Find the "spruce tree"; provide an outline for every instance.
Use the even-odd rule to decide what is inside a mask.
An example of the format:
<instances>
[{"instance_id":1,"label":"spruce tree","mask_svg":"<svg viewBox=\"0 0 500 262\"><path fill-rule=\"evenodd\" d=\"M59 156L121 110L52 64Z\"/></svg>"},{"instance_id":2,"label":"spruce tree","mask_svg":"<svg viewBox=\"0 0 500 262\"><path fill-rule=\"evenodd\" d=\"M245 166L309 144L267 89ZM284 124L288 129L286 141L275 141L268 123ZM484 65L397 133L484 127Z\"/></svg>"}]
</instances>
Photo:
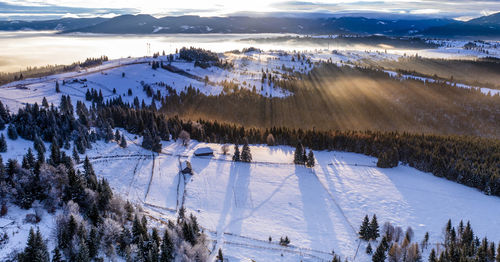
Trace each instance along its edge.
<instances>
[{"instance_id":1,"label":"spruce tree","mask_svg":"<svg viewBox=\"0 0 500 262\"><path fill-rule=\"evenodd\" d=\"M4 135L2 133L0 136L0 152L7 152L7 143Z\"/></svg>"},{"instance_id":2,"label":"spruce tree","mask_svg":"<svg viewBox=\"0 0 500 262\"><path fill-rule=\"evenodd\" d=\"M53 251L53 253L52 262L63 262L61 253L60 252L59 248L55 247Z\"/></svg>"},{"instance_id":3,"label":"spruce tree","mask_svg":"<svg viewBox=\"0 0 500 262\"><path fill-rule=\"evenodd\" d=\"M366 253L370 255L373 253L372 247L370 243L369 242L366 249Z\"/></svg>"},{"instance_id":4,"label":"spruce tree","mask_svg":"<svg viewBox=\"0 0 500 262\"><path fill-rule=\"evenodd\" d=\"M223 262L224 261L223 254L221 248L219 248L217 257L217 261Z\"/></svg>"},{"instance_id":5,"label":"spruce tree","mask_svg":"<svg viewBox=\"0 0 500 262\"><path fill-rule=\"evenodd\" d=\"M245 142L242 149L241 156L241 161L246 162L250 162L252 161L252 157L248 143L249 142Z\"/></svg>"},{"instance_id":6,"label":"spruce tree","mask_svg":"<svg viewBox=\"0 0 500 262\"><path fill-rule=\"evenodd\" d=\"M315 163L315 160L314 155L312 150L310 150L308 155L307 157L306 166L310 168L314 167Z\"/></svg>"},{"instance_id":7,"label":"spruce tree","mask_svg":"<svg viewBox=\"0 0 500 262\"><path fill-rule=\"evenodd\" d=\"M379 232L379 228L377 220L376 215L374 214L370 223L369 228L369 239L371 239L375 240L380 236Z\"/></svg>"},{"instance_id":8,"label":"spruce tree","mask_svg":"<svg viewBox=\"0 0 500 262\"><path fill-rule=\"evenodd\" d=\"M127 143L124 135L122 134L120 141L120 147L125 148L127 147Z\"/></svg>"},{"instance_id":9,"label":"spruce tree","mask_svg":"<svg viewBox=\"0 0 500 262\"><path fill-rule=\"evenodd\" d=\"M120 132L117 130L116 129L114 137L115 141L119 142L121 138Z\"/></svg>"},{"instance_id":10,"label":"spruce tree","mask_svg":"<svg viewBox=\"0 0 500 262\"><path fill-rule=\"evenodd\" d=\"M50 163L55 166L59 165L60 162L61 164L61 155L60 148L55 137L54 138L50 147L51 152L50 159Z\"/></svg>"},{"instance_id":11,"label":"spruce tree","mask_svg":"<svg viewBox=\"0 0 500 262\"><path fill-rule=\"evenodd\" d=\"M372 258L372 261L375 262L385 262L386 258L386 249L383 243L381 242L377 248Z\"/></svg>"},{"instance_id":12,"label":"spruce tree","mask_svg":"<svg viewBox=\"0 0 500 262\"><path fill-rule=\"evenodd\" d=\"M234 153L232 159L233 161L237 162L241 160L240 157L240 153L238 144L235 144L234 149Z\"/></svg>"},{"instance_id":13,"label":"spruce tree","mask_svg":"<svg viewBox=\"0 0 500 262\"><path fill-rule=\"evenodd\" d=\"M41 234L39 230L35 233L32 227L30 231L26 247L23 253L20 254L19 259L20 262L50 262L50 256L47 250L47 248L44 242Z\"/></svg>"},{"instance_id":14,"label":"spruce tree","mask_svg":"<svg viewBox=\"0 0 500 262\"><path fill-rule=\"evenodd\" d=\"M305 163L304 154L305 156L305 151L304 147L303 147L301 142L299 142L296 147L294 154L294 163L300 165L304 165Z\"/></svg>"},{"instance_id":15,"label":"spruce tree","mask_svg":"<svg viewBox=\"0 0 500 262\"><path fill-rule=\"evenodd\" d=\"M49 105L47 100L46 97L43 97L42 102L42 106L46 108L49 108Z\"/></svg>"},{"instance_id":16,"label":"spruce tree","mask_svg":"<svg viewBox=\"0 0 500 262\"><path fill-rule=\"evenodd\" d=\"M60 93L60 88L59 83L60 82L56 81L55 86L56 93Z\"/></svg>"},{"instance_id":17,"label":"spruce tree","mask_svg":"<svg viewBox=\"0 0 500 262\"><path fill-rule=\"evenodd\" d=\"M90 189L95 190L97 187L97 178L94 170L92 164L91 164L89 159L88 156L86 156L83 164L84 172L84 176L86 180L87 185Z\"/></svg>"},{"instance_id":18,"label":"spruce tree","mask_svg":"<svg viewBox=\"0 0 500 262\"><path fill-rule=\"evenodd\" d=\"M16 140L18 138L18 134L16 128L13 124L9 124L7 132L9 139L14 140Z\"/></svg>"},{"instance_id":19,"label":"spruce tree","mask_svg":"<svg viewBox=\"0 0 500 262\"><path fill-rule=\"evenodd\" d=\"M89 249L85 239L81 238L80 240L79 249L78 253L74 261L77 262L90 262L91 260L89 253Z\"/></svg>"},{"instance_id":20,"label":"spruce tree","mask_svg":"<svg viewBox=\"0 0 500 262\"><path fill-rule=\"evenodd\" d=\"M386 257L387 259L387 255L386 253L389 249L389 245L386 239L386 237L383 237L372 258L372 261L381 261L379 262L385 261Z\"/></svg>"},{"instance_id":21,"label":"spruce tree","mask_svg":"<svg viewBox=\"0 0 500 262\"><path fill-rule=\"evenodd\" d=\"M495 262L500 262L500 244L499 242L497 249Z\"/></svg>"},{"instance_id":22,"label":"spruce tree","mask_svg":"<svg viewBox=\"0 0 500 262\"><path fill-rule=\"evenodd\" d=\"M174 244L168 232L168 230L165 230L160 250L161 251L160 258L160 262L172 262L174 259Z\"/></svg>"},{"instance_id":23,"label":"spruce tree","mask_svg":"<svg viewBox=\"0 0 500 262\"><path fill-rule=\"evenodd\" d=\"M73 150L72 152L73 158L76 163L79 163L80 161L79 153L78 152L75 146L73 146Z\"/></svg>"},{"instance_id":24,"label":"spruce tree","mask_svg":"<svg viewBox=\"0 0 500 262\"><path fill-rule=\"evenodd\" d=\"M368 241L370 239L369 232L369 222L370 224L369 220L368 215L365 215L365 217L361 225L358 233L361 239Z\"/></svg>"},{"instance_id":25,"label":"spruce tree","mask_svg":"<svg viewBox=\"0 0 500 262\"><path fill-rule=\"evenodd\" d=\"M432 249L430 253L428 261L431 262L437 262L437 259L435 249Z\"/></svg>"}]
</instances>

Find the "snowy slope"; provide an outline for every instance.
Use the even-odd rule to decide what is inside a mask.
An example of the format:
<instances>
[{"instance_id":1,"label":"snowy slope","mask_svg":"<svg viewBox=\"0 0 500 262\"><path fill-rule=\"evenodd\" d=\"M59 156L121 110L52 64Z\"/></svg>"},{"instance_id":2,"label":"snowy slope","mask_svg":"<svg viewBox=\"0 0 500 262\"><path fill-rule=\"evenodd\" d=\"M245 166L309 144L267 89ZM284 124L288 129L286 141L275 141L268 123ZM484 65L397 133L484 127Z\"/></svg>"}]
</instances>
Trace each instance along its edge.
<instances>
[{"instance_id":1,"label":"snowy slope","mask_svg":"<svg viewBox=\"0 0 500 262\"><path fill-rule=\"evenodd\" d=\"M490 239L500 239L500 222L496 219L500 214L500 198L487 196L476 190L405 166L389 169L376 168L376 159L358 154L320 151L316 153L317 165L313 170L291 164L294 150L288 147L251 146L255 163L235 163L230 161L230 155L223 156L219 145L193 142L187 149L174 142L164 142L163 153L155 154L154 161L147 152L132 145L126 149L120 149L117 145L101 143L89 152L89 155L115 156L107 160L99 159L93 160L97 173L109 179L113 188L135 201L143 204L147 211L155 217L174 219L177 211L183 204L187 209L187 213L194 213L216 247L223 249L225 254L237 261L255 260L292 261L319 261L331 259L330 251L351 259L355 256L358 245L356 232L365 214L377 214L380 223L389 222L404 228L411 226L415 232L415 239L421 240L426 232L430 233L432 244L441 242L442 228L450 217L456 224L461 220L470 220L477 234L486 236ZM203 145L214 148L216 155L212 158L192 156L192 152ZM190 160L193 167L193 176L179 174L179 160ZM281 236L288 236L291 240L291 247L280 247L277 242ZM356 261L368 261L362 242ZM131 154L144 154L133 158ZM270 235L273 242L267 241Z\"/></svg>"}]
</instances>

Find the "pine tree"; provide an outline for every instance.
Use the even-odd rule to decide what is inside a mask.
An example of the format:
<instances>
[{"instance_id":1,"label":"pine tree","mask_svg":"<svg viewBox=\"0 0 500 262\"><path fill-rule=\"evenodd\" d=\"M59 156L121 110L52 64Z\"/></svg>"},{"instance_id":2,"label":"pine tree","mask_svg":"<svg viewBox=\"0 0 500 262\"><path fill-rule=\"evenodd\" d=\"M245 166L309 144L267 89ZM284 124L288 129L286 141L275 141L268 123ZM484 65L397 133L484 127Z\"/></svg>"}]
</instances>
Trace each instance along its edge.
<instances>
[{"instance_id":1,"label":"pine tree","mask_svg":"<svg viewBox=\"0 0 500 262\"><path fill-rule=\"evenodd\" d=\"M80 161L80 159L78 151L77 151L75 146L73 146L73 150L72 152L73 158L76 163L79 163Z\"/></svg>"},{"instance_id":2,"label":"pine tree","mask_svg":"<svg viewBox=\"0 0 500 262\"><path fill-rule=\"evenodd\" d=\"M44 242L41 234L39 230L35 233L32 227L30 231L26 247L23 253L20 254L19 261L22 262L50 262L50 256L47 250L47 248Z\"/></svg>"},{"instance_id":3,"label":"pine tree","mask_svg":"<svg viewBox=\"0 0 500 262\"><path fill-rule=\"evenodd\" d=\"M60 252L59 248L55 247L57 248L54 248L53 253L52 262L63 262L61 253Z\"/></svg>"},{"instance_id":4,"label":"pine tree","mask_svg":"<svg viewBox=\"0 0 500 262\"><path fill-rule=\"evenodd\" d=\"M303 147L301 142L299 142L296 147L294 154L294 163L300 165L304 165L306 160L304 159L305 151L304 147Z\"/></svg>"},{"instance_id":5,"label":"pine tree","mask_svg":"<svg viewBox=\"0 0 500 262\"><path fill-rule=\"evenodd\" d=\"M497 250L496 254L497 252L495 262L500 262L500 244L498 244Z\"/></svg>"},{"instance_id":6,"label":"pine tree","mask_svg":"<svg viewBox=\"0 0 500 262\"><path fill-rule=\"evenodd\" d=\"M437 262L437 259L435 249L432 249L430 254L429 257L428 261L431 262Z\"/></svg>"},{"instance_id":7,"label":"pine tree","mask_svg":"<svg viewBox=\"0 0 500 262\"><path fill-rule=\"evenodd\" d=\"M241 154L241 161L244 162L250 162L252 161L252 157L248 143L248 142L245 141Z\"/></svg>"},{"instance_id":8,"label":"pine tree","mask_svg":"<svg viewBox=\"0 0 500 262\"><path fill-rule=\"evenodd\" d=\"M369 232L369 220L368 215L365 215L365 217L360 227L360 229L358 233L361 239L368 241L370 239Z\"/></svg>"},{"instance_id":9,"label":"pine tree","mask_svg":"<svg viewBox=\"0 0 500 262\"><path fill-rule=\"evenodd\" d=\"M310 168L314 167L315 163L315 160L314 155L312 150L310 150L308 155L307 157L306 166Z\"/></svg>"},{"instance_id":10,"label":"pine tree","mask_svg":"<svg viewBox=\"0 0 500 262\"><path fill-rule=\"evenodd\" d=\"M234 153L232 159L233 161L237 162L241 160L240 157L240 153L239 149L238 144L235 144L234 149Z\"/></svg>"},{"instance_id":11,"label":"pine tree","mask_svg":"<svg viewBox=\"0 0 500 262\"><path fill-rule=\"evenodd\" d=\"M379 232L379 228L377 220L376 215L374 214L370 223L369 228L369 235L368 233L369 239L377 240L376 239L380 236Z\"/></svg>"},{"instance_id":12,"label":"pine tree","mask_svg":"<svg viewBox=\"0 0 500 262\"><path fill-rule=\"evenodd\" d=\"M18 134L16 128L13 124L9 124L7 132L9 139L14 140L16 140L18 138Z\"/></svg>"},{"instance_id":13,"label":"pine tree","mask_svg":"<svg viewBox=\"0 0 500 262\"><path fill-rule=\"evenodd\" d=\"M89 159L88 156L86 156L83 164L84 172L84 176L86 180L87 185L90 189L95 190L97 187L97 178L94 170L92 164L91 164Z\"/></svg>"},{"instance_id":14,"label":"pine tree","mask_svg":"<svg viewBox=\"0 0 500 262\"><path fill-rule=\"evenodd\" d=\"M384 243L381 242L377 248L372 258L372 261L375 262L384 262L386 259L386 248L384 244Z\"/></svg>"},{"instance_id":15,"label":"pine tree","mask_svg":"<svg viewBox=\"0 0 500 262\"><path fill-rule=\"evenodd\" d=\"M41 153L45 153L46 152L46 148L45 145L41 139L37 136L35 136L34 143L33 141L34 148L40 155L40 151Z\"/></svg>"},{"instance_id":16,"label":"pine tree","mask_svg":"<svg viewBox=\"0 0 500 262\"><path fill-rule=\"evenodd\" d=\"M59 83L60 82L56 81L55 86L56 93L60 93L60 88Z\"/></svg>"},{"instance_id":17,"label":"pine tree","mask_svg":"<svg viewBox=\"0 0 500 262\"><path fill-rule=\"evenodd\" d=\"M60 148L55 137L54 138L50 147L51 152L50 159L50 163L55 166L59 165L60 162L61 164L61 155Z\"/></svg>"},{"instance_id":18,"label":"pine tree","mask_svg":"<svg viewBox=\"0 0 500 262\"><path fill-rule=\"evenodd\" d=\"M373 252L372 247L370 243L369 242L366 249L366 253L371 255Z\"/></svg>"},{"instance_id":19,"label":"pine tree","mask_svg":"<svg viewBox=\"0 0 500 262\"><path fill-rule=\"evenodd\" d=\"M46 108L49 108L49 105L47 100L46 97L43 97L42 102L42 106Z\"/></svg>"},{"instance_id":20,"label":"pine tree","mask_svg":"<svg viewBox=\"0 0 500 262\"><path fill-rule=\"evenodd\" d=\"M217 261L223 262L224 261L223 254L221 248L219 248L217 257Z\"/></svg>"},{"instance_id":21,"label":"pine tree","mask_svg":"<svg viewBox=\"0 0 500 262\"><path fill-rule=\"evenodd\" d=\"M2 133L0 136L0 152L7 152L7 143L4 135Z\"/></svg>"},{"instance_id":22,"label":"pine tree","mask_svg":"<svg viewBox=\"0 0 500 262\"><path fill-rule=\"evenodd\" d=\"M77 255L75 259L75 262L90 262L91 260L89 253L89 249L87 244L86 242L82 237L80 240L79 250Z\"/></svg>"},{"instance_id":23,"label":"pine tree","mask_svg":"<svg viewBox=\"0 0 500 262\"><path fill-rule=\"evenodd\" d=\"M172 240L168 232L168 230L165 230L160 250L161 251L160 258L160 262L170 262L174 261L174 245Z\"/></svg>"},{"instance_id":24,"label":"pine tree","mask_svg":"<svg viewBox=\"0 0 500 262\"><path fill-rule=\"evenodd\" d=\"M35 164L36 161L32 151L31 148L29 148L27 153L24 158L25 158L27 163L28 167L27 169L34 168Z\"/></svg>"},{"instance_id":25,"label":"pine tree","mask_svg":"<svg viewBox=\"0 0 500 262\"><path fill-rule=\"evenodd\" d=\"M114 137L115 141L119 142L121 138L120 132L117 130L116 129Z\"/></svg>"},{"instance_id":26,"label":"pine tree","mask_svg":"<svg viewBox=\"0 0 500 262\"><path fill-rule=\"evenodd\" d=\"M127 143L124 135L122 134L120 142L120 147L125 148L127 147Z\"/></svg>"}]
</instances>

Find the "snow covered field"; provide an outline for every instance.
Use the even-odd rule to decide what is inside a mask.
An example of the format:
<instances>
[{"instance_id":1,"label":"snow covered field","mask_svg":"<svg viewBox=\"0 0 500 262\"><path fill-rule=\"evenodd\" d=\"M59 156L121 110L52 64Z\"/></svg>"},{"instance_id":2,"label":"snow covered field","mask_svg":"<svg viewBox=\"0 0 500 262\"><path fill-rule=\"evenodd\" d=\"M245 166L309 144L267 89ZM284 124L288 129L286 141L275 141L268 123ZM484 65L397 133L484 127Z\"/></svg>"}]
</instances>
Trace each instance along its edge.
<instances>
[{"instance_id":1,"label":"snow covered field","mask_svg":"<svg viewBox=\"0 0 500 262\"><path fill-rule=\"evenodd\" d=\"M389 222L404 228L411 226L415 232L415 239L421 240L426 232L430 233L430 243L442 242L442 230L449 217L455 224L462 220L470 220L477 234L493 240L500 239L500 223L497 218L500 214L500 198L487 196L476 190L405 166L389 169L376 168L376 158L351 153L319 151L315 153L317 164L314 169L293 165L293 149L289 147L270 147L259 145L251 146L254 163L235 163L230 161L231 151L228 156L221 153L220 145L192 142L187 149L174 142L163 142L162 154L154 154L134 145L142 139L127 134L129 147L124 149L113 143L100 142L88 152L97 174L108 179L113 189L134 202L141 203L149 214L159 219L174 219L180 206L184 206L188 213L194 213L210 239L214 240L215 249L222 248L231 261L248 261L248 259L272 261L324 261L332 258L329 254L333 249L336 253L353 260L358 246L357 231L364 215L377 214L380 223ZM192 156L195 148L209 146L216 152L213 158ZM191 161L194 175L181 175L178 163L186 160ZM355 261L368 261L369 257L364 254L365 243L362 243ZM291 247L278 246L279 237L289 236ZM267 239L272 236L272 243Z\"/></svg>"},{"instance_id":2,"label":"snow covered field","mask_svg":"<svg viewBox=\"0 0 500 262\"><path fill-rule=\"evenodd\" d=\"M352 153L315 151L317 165L312 169L293 165L293 148L282 146L251 145L253 163L231 162L232 149L227 156L222 154L221 145L191 142L187 148L178 143L164 141L161 154L150 152L138 146L143 138L124 132L129 147L123 149L115 143L97 142L87 153L97 174L108 179L115 193L143 206L147 213L158 220L175 219L181 206L198 217L199 222L213 243L213 251L222 248L231 261L302 261L326 261L331 258L331 250L351 260L356 256L356 261L367 261L371 259L364 253L365 243L359 243L356 233L364 215L376 214L380 224L390 222L397 226L414 228L416 241L422 239L426 232L430 232L430 243L442 243L442 229L449 218L455 223L470 220L477 235L493 240L500 239L500 198L485 195L474 189L404 166L391 169L377 168L375 158ZM9 215L0 221L12 239L5 248L21 246L24 238L32 225L23 222L24 216L34 210L23 211L11 205ZM20 138L15 141L7 140L9 152L1 154L5 161L9 158L16 158L20 161L23 154L33 143ZM43 215L44 236L51 238L50 231L54 224L54 215ZM213 147L215 157L197 157L192 154L198 147ZM180 163L187 160L191 162L194 175L180 174ZM289 247L279 246L278 239L287 236L292 241Z\"/></svg>"},{"instance_id":3,"label":"snow covered field","mask_svg":"<svg viewBox=\"0 0 500 262\"><path fill-rule=\"evenodd\" d=\"M98 142L87 153L98 175L107 178L115 192L130 200L141 204L150 215L159 220L174 219L182 206L195 215L213 243L213 251L221 247L230 261L331 261L331 251L355 261L370 261L364 252L366 243L359 243L356 233L364 216L376 214L380 225L390 222L404 229L409 226L413 228L416 240L421 240L426 232L430 233L430 243L442 243L442 229L450 217L455 225L461 220L470 220L476 233L495 241L500 240L500 198L485 195L474 189L404 166L391 169L376 168L376 158L350 153L315 151L317 165L312 169L293 165L293 148L281 146L273 147L252 144L253 164L231 162L232 146L228 155L221 154L221 145L193 142L186 148L177 143L163 141L162 154L152 153L140 147L142 138L125 132L128 147L124 149L113 143ZM154 90L166 96L166 89L154 83L164 82L180 92L190 85L211 96L224 92L220 82L224 80L233 81L250 90L255 86L260 95L278 97L291 95L285 91L261 82L261 72L268 70L279 78L286 75L283 65L296 71L306 72L312 68L303 61L292 61L292 52L269 51L240 54L223 54L236 65L231 71L214 67L203 69L187 62L175 61L173 65L199 77L208 76L212 85L161 69L153 70L148 64L149 58L113 60L95 68L36 79L28 79L0 86L0 100L15 112L26 103L41 103L43 96L51 103L59 104L61 95L70 95L75 106L77 100L84 101L87 89L101 90L105 99L121 96L128 103L136 96L150 105L152 99L145 94L141 82L151 85ZM23 217L34 210L24 211L10 205L9 216L0 220L0 232L5 231L11 236L11 241L3 248L11 250L22 245L31 225L23 222ZM347 51L336 52L317 50L303 54L313 62L330 59L334 63L341 64L362 59L397 59L399 55L381 52ZM20 161L33 142L20 139L13 141L7 139L8 153L1 153L3 159L16 158ZM48 236L54 224L54 216L46 214L40 227L44 236ZM205 146L213 147L215 154L214 158L192 156L195 149ZM194 175L180 174L180 164L187 160L191 162ZM291 239L291 246L285 247L278 245L279 238L286 236ZM434 80L405 75L400 77L428 81ZM55 80L61 84L61 93L55 93ZM482 89L485 94L499 91ZM133 96L127 95L128 89L132 90ZM387 71L391 76L396 77L396 73ZM73 79L87 79L82 82ZM463 85L462 88L476 88Z\"/></svg>"}]
</instances>

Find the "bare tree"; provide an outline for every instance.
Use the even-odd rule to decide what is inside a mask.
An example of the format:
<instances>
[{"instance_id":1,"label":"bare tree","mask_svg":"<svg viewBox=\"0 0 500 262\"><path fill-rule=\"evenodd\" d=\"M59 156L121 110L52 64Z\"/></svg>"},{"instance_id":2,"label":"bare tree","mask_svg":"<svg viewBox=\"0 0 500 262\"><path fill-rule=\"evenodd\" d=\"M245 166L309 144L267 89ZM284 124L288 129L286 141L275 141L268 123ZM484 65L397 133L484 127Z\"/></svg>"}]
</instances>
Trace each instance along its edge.
<instances>
[{"instance_id":1,"label":"bare tree","mask_svg":"<svg viewBox=\"0 0 500 262\"><path fill-rule=\"evenodd\" d=\"M179 139L181 139L183 146L187 147L190 141L190 135L187 131L183 130L182 130L179 135Z\"/></svg>"},{"instance_id":2,"label":"bare tree","mask_svg":"<svg viewBox=\"0 0 500 262\"><path fill-rule=\"evenodd\" d=\"M274 146L275 144L275 139L273 135L274 134L269 133L266 139L267 145L270 146Z\"/></svg>"},{"instance_id":3,"label":"bare tree","mask_svg":"<svg viewBox=\"0 0 500 262\"><path fill-rule=\"evenodd\" d=\"M227 155L229 151L229 146L228 144L224 144L221 148L223 155Z\"/></svg>"}]
</instances>

